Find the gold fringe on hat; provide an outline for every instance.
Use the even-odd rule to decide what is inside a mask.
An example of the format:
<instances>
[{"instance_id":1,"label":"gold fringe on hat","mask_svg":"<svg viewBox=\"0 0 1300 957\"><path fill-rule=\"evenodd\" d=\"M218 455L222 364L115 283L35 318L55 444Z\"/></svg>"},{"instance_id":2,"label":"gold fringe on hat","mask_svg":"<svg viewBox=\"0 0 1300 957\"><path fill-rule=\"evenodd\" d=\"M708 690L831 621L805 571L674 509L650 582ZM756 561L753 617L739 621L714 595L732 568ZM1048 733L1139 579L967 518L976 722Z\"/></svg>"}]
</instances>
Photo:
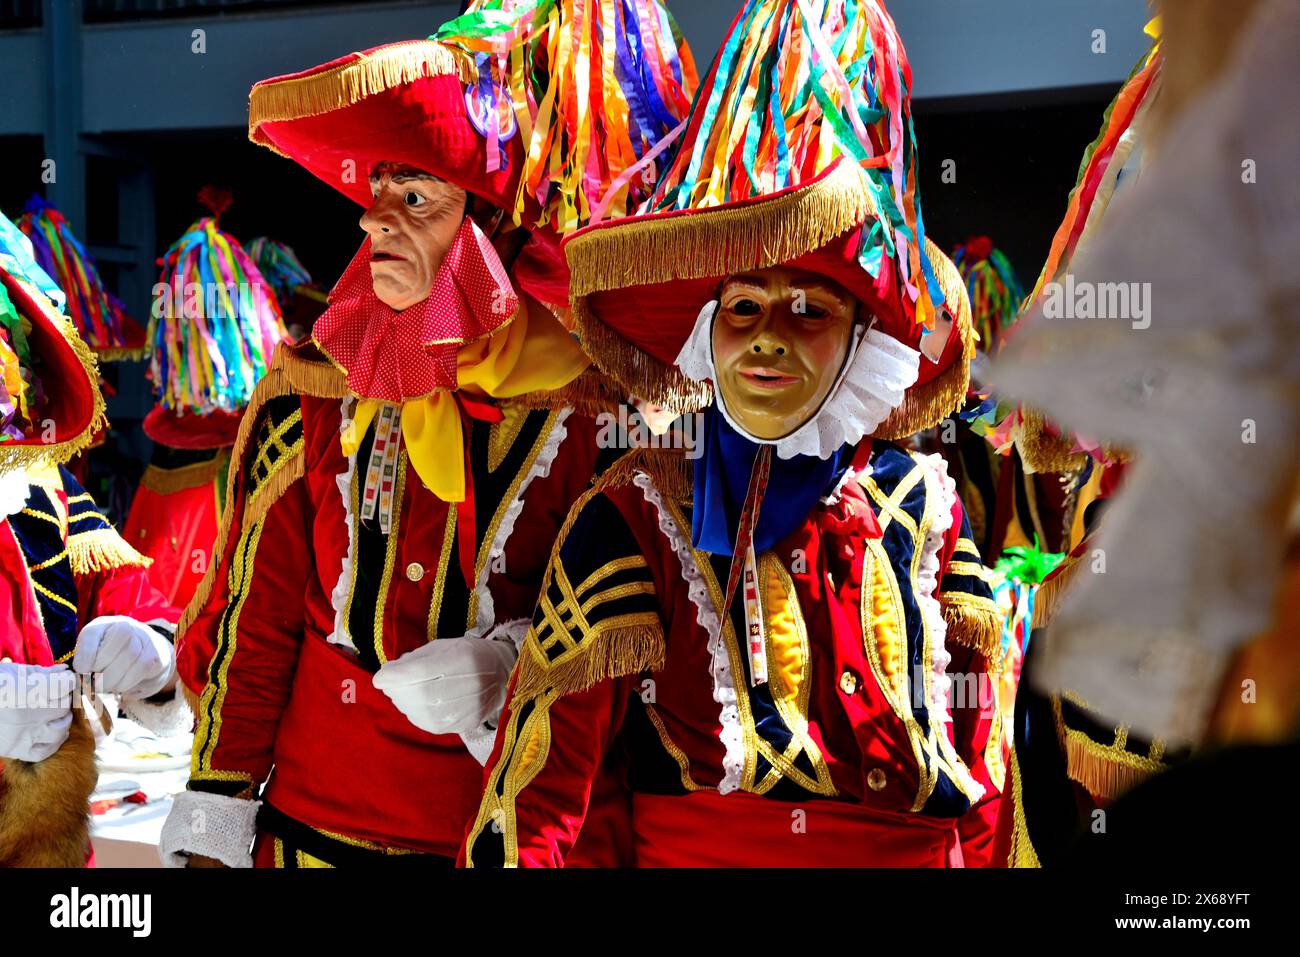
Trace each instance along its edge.
<instances>
[{"instance_id":1,"label":"gold fringe on hat","mask_svg":"<svg viewBox=\"0 0 1300 957\"><path fill-rule=\"evenodd\" d=\"M130 347L121 346L96 349L99 359L105 362L130 361L142 361L147 358L149 351L147 346Z\"/></svg>"},{"instance_id":2,"label":"gold fringe on hat","mask_svg":"<svg viewBox=\"0 0 1300 957\"><path fill-rule=\"evenodd\" d=\"M968 294L957 267L943 251L927 237L925 250L944 295L945 306L954 319L953 334L960 335L963 346L961 355L951 366L929 382L908 389L902 402L875 431L875 437L886 440L898 440L936 426L964 405L969 387L970 366L976 350L976 336ZM922 367L929 360L922 357Z\"/></svg>"},{"instance_id":3,"label":"gold fringe on hat","mask_svg":"<svg viewBox=\"0 0 1300 957\"><path fill-rule=\"evenodd\" d=\"M293 120L326 113L352 105L367 97L425 77L456 76L467 84L478 77L473 60L464 52L427 39L390 44L336 66L303 75L258 83L251 89L249 101L249 139L278 152L260 128L264 123Z\"/></svg>"},{"instance_id":4,"label":"gold fringe on hat","mask_svg":"<svg viewBox=\"0 0 1300 957\"><path fill-rule=\"evenodd\" d=\"M680 214L624 220L609 228L596 228L576 236L564 246L571 275L571 296L575 304L591 293L679 279L700 279L778 265L813 251L877 213L865 175L856 164L843 160L827 175L803 187L767 200L756 199L730 208L712 208Z\"/></svg>"},{"instance_id":5,"label":"gold fringe on hat","mask_svg":"<svg viewBox=\"0 0 1300 957\"><path fill-rule=\"evenodd\" d=\"M632 344L598 318L590 309L586 299L575 300L572 312L574 325L584 350L592 359L599 371L613 380L626 394L660 405L680 415L701 410L712 403L713 389L708 383L692 380L675 367L663 362Z\"/></svg>"},{"instance_id":6,"label":"gold fringe on hat","mask_svg":"<svg viewBox=\"0 0 1300 957\"><path fill-rule=\"evenodd\" d=\"M81 432L61 442L49 443L32 443L0 442L0 474L13 470L48 464L64 464L92 445L97 434L108 427L104 399L99 388L98 362L92 350L77 332L71 322L51 305L43 311L44 316L72 349L88 378L92 395L92 411L89 423ZM33 292L32 298L40 304L43 300L43 294ZM47 387L59 388L61 384L47 383Z\"/></svg>"}]
</instances>

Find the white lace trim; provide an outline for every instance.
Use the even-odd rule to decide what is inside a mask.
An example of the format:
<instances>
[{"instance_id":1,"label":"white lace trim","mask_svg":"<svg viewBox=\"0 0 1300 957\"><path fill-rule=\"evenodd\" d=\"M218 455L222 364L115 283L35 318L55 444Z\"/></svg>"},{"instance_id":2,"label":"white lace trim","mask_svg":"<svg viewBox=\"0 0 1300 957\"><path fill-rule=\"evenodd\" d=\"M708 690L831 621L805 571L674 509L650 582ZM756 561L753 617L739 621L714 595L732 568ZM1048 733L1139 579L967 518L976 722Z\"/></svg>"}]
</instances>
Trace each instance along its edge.
<instances>
[{"instance_id":1,"label":"white lace trim","mask_svg":"<svg viewBox=\"0 0 1300 957\"><path fill-rule=\"evenodd\" d=\"M784 459L805 455L827 459L845 444L856 444L873 432L903 400L906 390L918 378L920 353L877 329L857 327L843 370L818 411L790 435L774 440L763 439L750 434L731 416L720 390L715 390L715 404L731 427L754 443L774 445L778 457ZM696 381L717 381L712 351L712 329L718 301L713 299L701 309L692 332L674 361L683 374Z\"/></svg>"},{"instance_id":2,"label":"white lace trim","mask_svg":"<svg viewBox=\"0 0 1300 957\"><path fill-rule=\"evenodd\" d=\"M478 637L486 634L495 624L495 607L491 593L486 584L494 560L503 555L505 546L523 509L525 493L534 480L548 476L563 441L567 436L566 420L572 412L572 408L565 408L558 413L556 421L551 431L528 473L519 486L514 498L505 511L476 584L479 599L474 627L467 633L467 637Z\"/></svg>"},{"instance_id":3,"label":"white lace trim","mask_svg":"<svg viewBox=\"0 0 1300 957\"><path fill-rule=\"evenodd\" d=\"M647 473L638 471L632 480L656 510L660 531L668 540L680 563L682 576L687 585L689 598L696 607L697 622L709 636L707 647L711 657L711 673L714 699L721 707L719 736L724 748L723 777L718 786L719 794L730 793L739 787L744 764L744 749L737 695L718 612L715 608L703 576L695 561L688 538L684 536L664 503L660 493Z\"/></svg>"},{"instance_id":4,"label":"white lace trim","mask_svg":"<svg viewBox=\"0 0 1300 957\"><path fill-rule=\"evenodd\" d=\"M345 613L351 584L351 571L355 553L354 518L351 502L351 488L356 472L356 454L345 457L345 469L336 475L335 481L340 493L344 511L344 522L348 543L347 551L343 559L339 577L331 593L331 603L335 613L334 627L327 638L327 642L344 646L354 652L358 651L348 631ZM352 424L353 420L351 413L355 400L350 395L341 401L341 420L339 430L341 436Z\"/></svg>"},{"instance_id":5,"label":"white lace trim","mask_svg":"<svg viewBox=\"0 0 1300 957\"><path fill-rule=\"evenodd\" d=\"M951 753L950 767L961 780L957 782L973 803L984 794L984 789L947 745L947 726L952 720L948 704L952 682L946 670L952 659L946 647L946 624L938 597L940 563L939 556L947 531L951 528L953 507L957 499L955 481L949 476L943 455L937 453L927 456L916 456L927 474L927 496L935 495L937 500L922 548L922 553L913 582L913 591L930 640L932 678L927 696L930 724L939 740L939 747Z\"/></svg>"},{"instance_id":6,"label":"white lace trim","mask_svg":"<svg viewBox=\"0 0 1300 957\"><path fill-rule=\"evenodd\" d=\"M154 703L144 699L125 696L119 697L118 706L125 715L159 737L166 737L190 732L194 725L194 716L179 683L170 701Z\"/></svg>"},{"instance_id":7,"label":"white lace trim","mask_svg":"<svg viewBox=\"0 0 1300 957\"><path fill-rule=\"evenodd\" d=\"M219 860L231 868L252 868L251 848L256 834L256 817L260 802L199 791L184 791L174 796L172 808L163 826L159 843L159 854L165 867L184 868L189 855L197 854Z\"/></svg>"},{"instance_id":8,"label":"white lace trim","mask_svg":"<svg viewBox=\"0 0 1300 957\"><path fill-rule=\"evenodd\" d=\"M832 507L839 502L843 494L844 487L850 482L864 480L872 474L873 470L870 466L866 466L861 471L849 466L830 493L820 498L821 505Z\"/></svg>"}]
</instances>

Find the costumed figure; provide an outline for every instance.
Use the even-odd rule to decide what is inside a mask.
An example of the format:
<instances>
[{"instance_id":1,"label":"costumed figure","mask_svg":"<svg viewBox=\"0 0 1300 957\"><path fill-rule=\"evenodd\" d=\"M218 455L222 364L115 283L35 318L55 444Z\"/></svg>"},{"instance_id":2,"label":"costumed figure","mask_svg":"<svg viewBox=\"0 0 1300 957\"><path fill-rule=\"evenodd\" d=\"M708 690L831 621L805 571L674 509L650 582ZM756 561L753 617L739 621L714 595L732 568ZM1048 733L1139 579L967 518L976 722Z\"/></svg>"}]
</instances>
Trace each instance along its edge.
<instances>
[{"instance_id":1,"label":"costumed figure","mask_svg":"<svg viewBox=\"0 0 1300 957\"><path fill-rule=\"evenodd\" d=\"M549 551L565 515L599 468L595 421L571 404L600 398L598 377L564 323L569 288L557 239L597 214L622 214L647 194L661 137L679 127L695 83L692 61L666 11L655 4L606 6L594 2L488 3L443 26L436 39L393 43L254 86L250 98L250 138L296 161L363 207L364 243L332 292L309 343L281 346L241 425L216 559L181 627L181 676L201 697L189 785L165 826L161 850L170 864L311 867L366 863L451 866L482 793L483 765Z\"/></svg>"},{"instance_id":2,"label":"costumed figure","mask_svg":"<svg viewBox=\"0 0 1300 957\"><path fill-rule=\"evenodd\" d=\"M44 291L54 286L24 248L7 234L0 262L0 866L81 866L91 859L88 798L95 785L94 736L81 703L112 695L131 717L160 732L188 726L190 718L183 699L174 693L176 671L171 639L179 612L150 586L145 569L149 562L120 537L62 463L84 450L105 424L94 356L71 323ZM79 674L93 676L88 686L78 681Z\"/></svg>"},{"instance_id":3,"label":"costumed figure","mask_svg":"<svg viewBox=\"0 0 1300 957\"><path fill-rule=\"evenodd\" d=\"M296 342L309 337L315 321L328 305L328 296L313 281L311 276L290 247L268 237L258 237L247 243L247 251L266 281L271 285L279 304L289 340Z\"/></svg>"},{"instance_id":4,"label":"costumed figure","mask_svg":"<svg viewBox=\"0 0 1300 957\"><path fill-rule=\"evenodd\" d=\"M976 701L1000 628L984 568L942 458L912 455L890 441L933 426L964 400L975 341L961 279L952 263L924 238L910 110L910 69L895 25L877 0L827 4L814 19L799 0L751 0L741 9L695 99L683 139L642 214L584 229L566 241L576 329L601 370L653 405L702 416L702 441L694 461L664 449L637 449L616 463L572 509L554 548L500 724L483 800L463 850L467 866L564 865L583 830L594 776L616 759L630 793L636 866L979 865L987 860L1003 771L996 706Z\"/></svg>"},{"instance_id":5,"label":"costumed figure","mask_svg":"<svg viewBox=\"0 0 1300 957\"><path fill-rule=\"evenodd\" d=\"M174 603L183 607L191 600L211 563L224 505L228 470L243 411L285 331L275 294L239 241L219 228L219 217L231 200L230 193L208 186L198 196L212 213L194 222L164 256L148 333L151 349L150 370L155 401L142 426L155 445L123 528L124 537L152 559L151 580Z\"/></svg>"}]
</instances>

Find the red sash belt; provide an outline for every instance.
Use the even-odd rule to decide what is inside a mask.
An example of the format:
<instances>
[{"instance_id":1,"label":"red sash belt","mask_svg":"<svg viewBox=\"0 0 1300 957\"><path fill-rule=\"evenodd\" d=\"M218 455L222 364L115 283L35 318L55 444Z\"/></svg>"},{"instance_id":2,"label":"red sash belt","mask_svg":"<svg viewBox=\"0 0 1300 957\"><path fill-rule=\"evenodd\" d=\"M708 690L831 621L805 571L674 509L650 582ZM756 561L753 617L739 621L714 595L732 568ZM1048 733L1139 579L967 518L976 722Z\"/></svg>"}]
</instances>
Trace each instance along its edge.
<instances>
[{"instance_id":1,"label":"red sash belt","mask_svg":"<svg viewBox=\"0 0 1300 957\"><path fill-rule=\"evenodd\" d=\"M371 675L341 649L313 637L303 642L290 699L279 728L275 748L275 766L266 799L283 814L313 827L388 846L414 849L454 858L481 798L483 772L457 735L431 735L413 726L371 682Z\"/></svg>"},{"instance_id":2,"label":"red sash belt","mask_svg":"<svg viewBox=\"0 0 1300 957\"><path fill-rule=\"evenodd\" d=\"M676 797L638 793L633 796L633 822L638 867L945 867L949 845L956 841L953 821L874 811L853 803L820 799L793 804L739 791L723 797L709 790Z\"/></svg>"}]
</instances>

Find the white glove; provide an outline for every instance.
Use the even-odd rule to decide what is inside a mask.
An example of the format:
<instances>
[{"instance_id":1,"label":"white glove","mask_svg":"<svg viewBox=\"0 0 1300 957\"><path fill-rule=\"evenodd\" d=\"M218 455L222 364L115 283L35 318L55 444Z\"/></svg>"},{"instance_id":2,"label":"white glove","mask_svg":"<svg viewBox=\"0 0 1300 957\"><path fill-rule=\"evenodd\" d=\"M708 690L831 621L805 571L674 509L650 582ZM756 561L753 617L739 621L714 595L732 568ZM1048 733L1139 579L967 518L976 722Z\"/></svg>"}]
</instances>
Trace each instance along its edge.
<instances>
[{"instance_id":1,"label":"white glove","mask_svg":"<svg viewBox=\"0 0 1300 957\"><path fill-rule=\"evenodd\" d=\"M126 616L104 616L93 620L80 631L73 660L74 671L83 674L101 673L102 679L96 690L105 693L144 698L157 694L171 682L175 675L175 655L171 643L148 626Z\"/></svg>"},{"instance_id":2,"label":"white glove","mask_svg":"<svg viewBox=\"0 0 1300 957\"><path fill-rule=\"evenodd\" d=\"M0 758L37 762L52 756L68 737L77 682L76 677L65 665L41 666L2 662L0 666Z\"/></svg>"},{"instance_id":3,"label":"white glove","mask_svg":"<svg viewBox=\"0 0 1300 957\"><path fill-rule=\"evenodd\" d=\"M486 721L495 721L504 705L507 684L518 653L511 642L492 639L461 637L434 640L381 666L372 679L375 687L387 695L396 707L416 726L432 734L462 734L480 731Z\"/></svg>"}]
</instances>

